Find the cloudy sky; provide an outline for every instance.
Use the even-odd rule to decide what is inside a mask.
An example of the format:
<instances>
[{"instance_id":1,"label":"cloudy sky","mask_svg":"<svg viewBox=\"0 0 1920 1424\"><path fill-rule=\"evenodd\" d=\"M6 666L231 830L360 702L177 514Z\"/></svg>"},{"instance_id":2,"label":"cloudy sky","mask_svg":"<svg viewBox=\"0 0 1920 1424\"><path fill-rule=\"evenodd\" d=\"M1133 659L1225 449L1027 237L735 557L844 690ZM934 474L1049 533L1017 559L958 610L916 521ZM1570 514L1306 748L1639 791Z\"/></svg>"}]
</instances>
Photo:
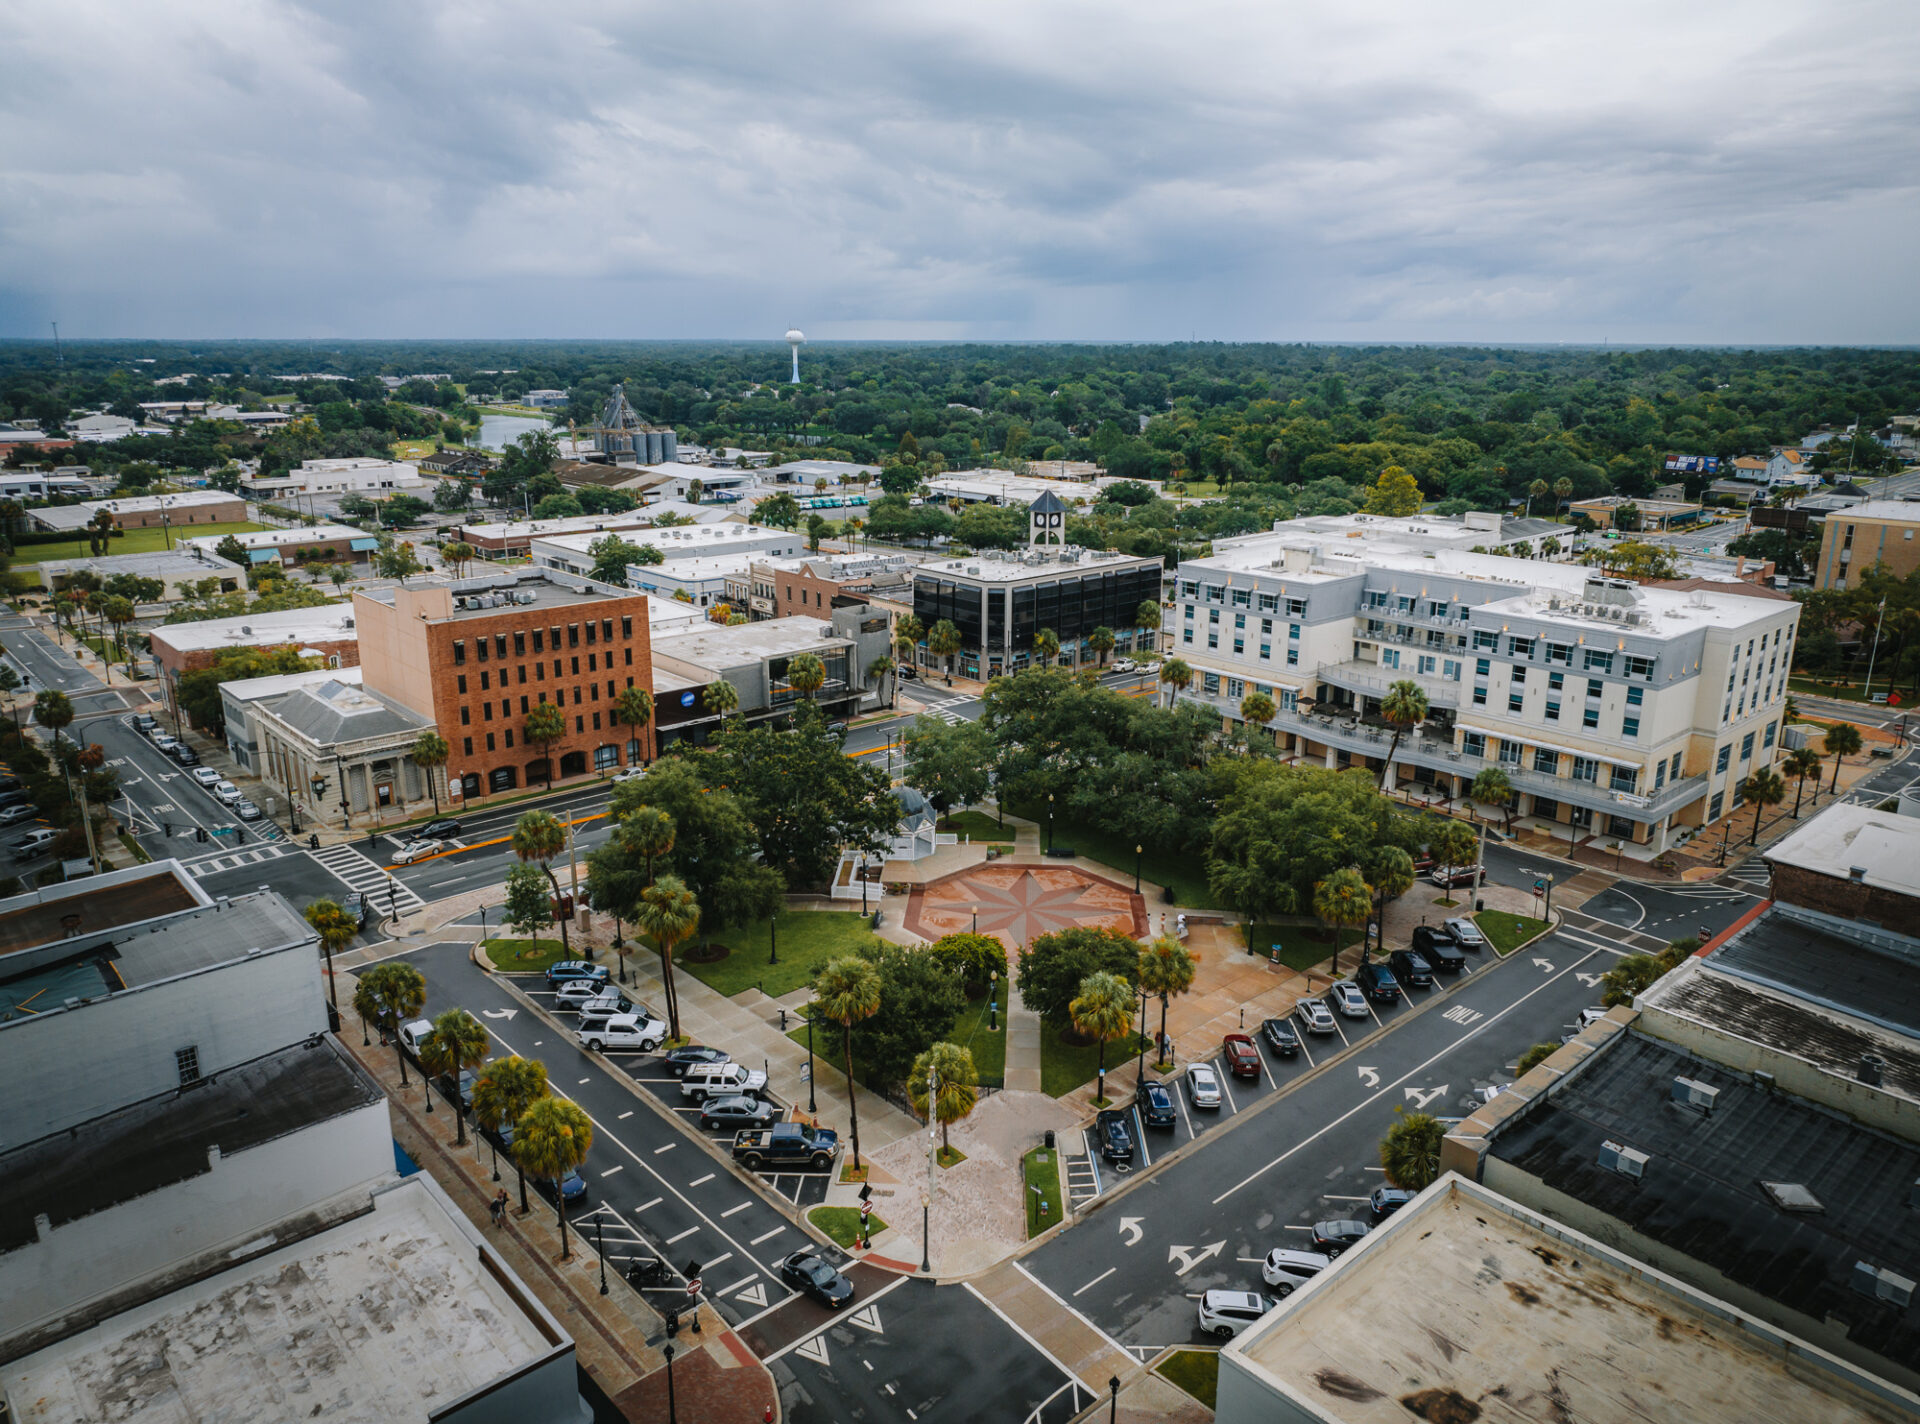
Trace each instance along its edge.
<instances>
[{"instance_id":1,"label":"cloudy sky","mask_svg":"<svg viewBox=\"0 0 1920 1424\"><path fill-rule=\"evenodd\" d=\"M1906 343L1920 340L1915 267L1920 136L1914 8L1897 0L1707 3L1131 3L968 0L966 4L554 3L418 0L1 0L0 336L126 336L755 337L798 323L816 338L1505 340Z\"/></svg>"}]
</instances>

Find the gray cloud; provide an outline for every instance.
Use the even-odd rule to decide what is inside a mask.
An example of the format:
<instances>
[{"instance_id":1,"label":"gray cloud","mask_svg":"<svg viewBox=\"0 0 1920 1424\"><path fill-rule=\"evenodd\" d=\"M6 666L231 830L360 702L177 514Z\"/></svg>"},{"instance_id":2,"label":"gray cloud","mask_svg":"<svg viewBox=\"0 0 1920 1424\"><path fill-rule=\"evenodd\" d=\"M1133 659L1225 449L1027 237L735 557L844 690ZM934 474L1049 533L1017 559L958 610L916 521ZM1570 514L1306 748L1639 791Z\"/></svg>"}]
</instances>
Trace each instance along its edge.
<instances>
[{"instance_id":1,"label":"gray cloud","mask_svg":"<svg viewBox=\"0 0 1920 1424\"><path fill-rule=\"evenodd\" d=\"M1908 8L1891 2L1564 6L1022 4L984 0L963 7L472 3L294 4L281 0L27 0L0 11L11 82L0 96L0 334L156 335L752 337L798 322L820 337L1912 341L1916 334L1909 233L1920 213L1912 162L1920 99L1905 77Z\"/></svg>"}]
</instances>

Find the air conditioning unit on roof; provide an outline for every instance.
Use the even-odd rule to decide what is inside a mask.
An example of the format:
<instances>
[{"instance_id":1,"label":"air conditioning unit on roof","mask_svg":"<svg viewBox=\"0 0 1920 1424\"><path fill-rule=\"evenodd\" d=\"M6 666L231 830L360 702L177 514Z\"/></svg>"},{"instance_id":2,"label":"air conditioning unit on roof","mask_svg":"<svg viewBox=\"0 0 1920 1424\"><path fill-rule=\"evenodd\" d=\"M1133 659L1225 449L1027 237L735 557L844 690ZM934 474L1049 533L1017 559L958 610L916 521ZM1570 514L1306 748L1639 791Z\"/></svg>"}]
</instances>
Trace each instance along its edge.
<instances>
[{"instance_id":1,"label":"air conditioning unit on roof","mask_svg":"<svg viewBox=\"0 0 1920 1424\"><path fill-rule=\"evenodd\" d=\"M1596 1162L1602 1167L1636 1179L1642 1178L1650 1158L1647 1154L1609 1140L1602 1142Z\"/></svg>"}]
</instances>

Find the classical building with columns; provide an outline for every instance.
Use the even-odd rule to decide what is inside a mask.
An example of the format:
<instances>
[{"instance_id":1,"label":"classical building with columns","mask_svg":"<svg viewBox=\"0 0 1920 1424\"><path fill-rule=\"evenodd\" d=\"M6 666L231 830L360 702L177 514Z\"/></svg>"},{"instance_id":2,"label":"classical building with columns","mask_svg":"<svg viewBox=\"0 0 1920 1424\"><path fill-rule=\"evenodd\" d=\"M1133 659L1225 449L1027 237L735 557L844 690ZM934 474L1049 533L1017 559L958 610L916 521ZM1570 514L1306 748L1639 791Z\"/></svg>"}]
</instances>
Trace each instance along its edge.
<instances>
[{"instance_id":1,"label":"classical building with columns","mask_svg":"<svg viewBox=\"0 0 1920 1424\"><path fill-rule=\"evenodd\" d=\"M426 771L409 756L421 733L434 729L432 721L361 685L357 669L350 675L340 675L250 702L245 719L254 741L255 768L265 781L300 804L307 817L320 824L339 826L351 815L403 810L432 799Z\"/></svg>"},{"instance_id":2,"label":"classical building with columns","mask_svg":"<svg viewBox=\"0 0 1920 1424\"><path fill-rule=\"evenodd\" d=\"M1570 840L1599 838L1652 855L1740 806L1745 778L1777 758L1799 605L1737 579L1714 587L1663 588L1604 578L1583 566L1487 553L1510 542L1497 514L1463 518L1349 516L1294 519L1258 535L1218 540L1207 557L1185 560L1170 581L1161 637L1168 655L1190 665L1193 681L1176 695L1239 721L1245 695L1265 692L1278 710L1269 726L1289 759L1380 772L1390 752L1389 785L1442 803L1462 798L1479 770L1498 767L1514 789L1511 814ZM1387 691L1403 681L1425 694L1429 713L1398 738L1380 713Z\"/></svg>"}]
</instances>

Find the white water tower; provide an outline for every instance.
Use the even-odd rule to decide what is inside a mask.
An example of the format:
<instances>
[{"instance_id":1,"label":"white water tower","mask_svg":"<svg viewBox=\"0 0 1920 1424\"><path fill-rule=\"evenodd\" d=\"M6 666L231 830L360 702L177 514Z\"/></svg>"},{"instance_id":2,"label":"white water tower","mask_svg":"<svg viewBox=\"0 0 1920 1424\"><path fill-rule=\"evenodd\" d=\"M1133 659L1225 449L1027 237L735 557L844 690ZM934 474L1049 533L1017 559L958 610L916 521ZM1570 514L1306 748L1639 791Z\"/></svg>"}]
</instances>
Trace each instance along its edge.
<instances>
[{"instance_id":1,"label":"white water tower","mask_svg":"<svg viewBox=\"0 0 1920 1424\"><path fill-rule=\"evenodd\" d=\"M796 384L800 383L799 358L799 349L806 340L803 332L796 327L786 331L785 338L792 351L791 383Z\"/></svg>"}]
</instances>

